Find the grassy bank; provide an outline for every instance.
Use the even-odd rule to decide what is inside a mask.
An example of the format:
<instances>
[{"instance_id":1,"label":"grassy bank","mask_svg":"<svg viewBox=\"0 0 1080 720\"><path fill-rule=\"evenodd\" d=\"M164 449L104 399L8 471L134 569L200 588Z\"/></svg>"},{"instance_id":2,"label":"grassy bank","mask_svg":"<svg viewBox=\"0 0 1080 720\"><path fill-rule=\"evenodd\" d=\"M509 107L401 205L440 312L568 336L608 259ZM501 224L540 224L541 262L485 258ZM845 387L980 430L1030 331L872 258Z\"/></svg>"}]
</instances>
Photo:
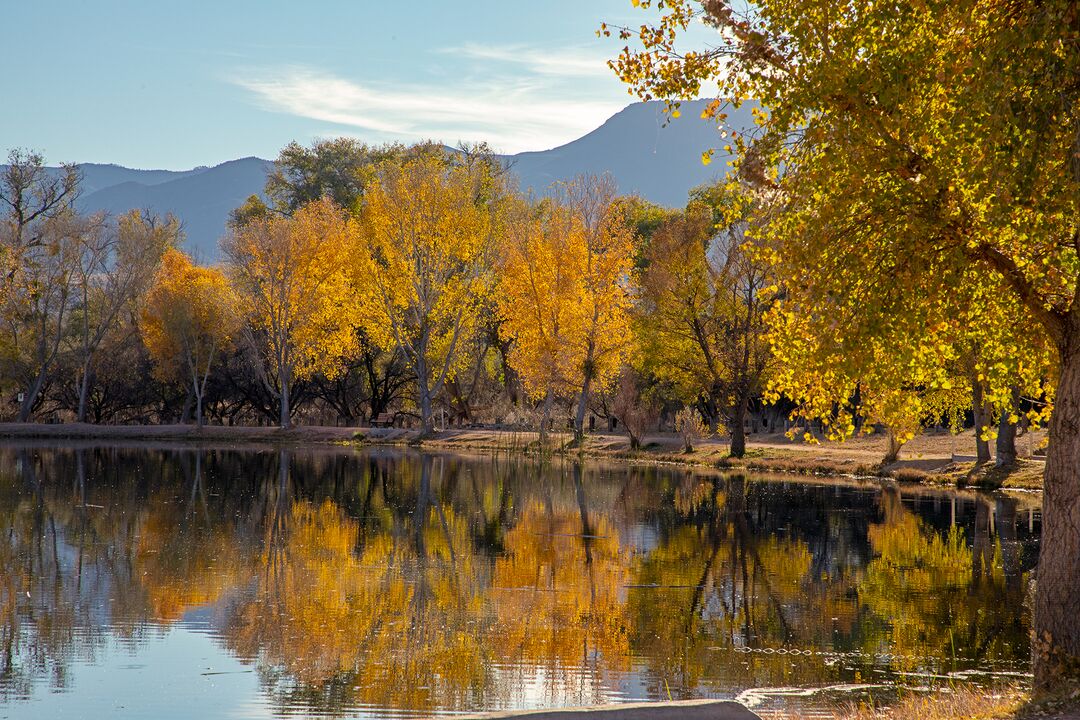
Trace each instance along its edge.
<instances>
[{"instance_id":1,"label":"grassy bank","mask_svg":"<svg viewBox=\"0 0 1080 720\"><path fill-rule=\"evenodd\" d=\"M876 707L867 704L847 705L836 708L831 712L831 720L1080 720L1080 701L1076 694L1069 698L1034 703L1026 690L1016 687L1005 687L993 689L958 687L930 693L912 693L891 704ZM803 715L779 711L760 714L763 720L803 720ZM814 713L815 720L830 717L828 712Z\"/></svg>"},{"instance_id":2,"label":"grassy bank","mask_svg":"<svg viewBox=\"0 0 1080 720\"><path fill-rule=\"evenodd\" d=\"M613 458L639 462L660 462L713 468L822 476L885 477L899 481L956 486L977 486L1040 490L1044 463L1031 454L1043 442L1043 435L1034 433L1017 442L1021 458L1016 466L1006 469L995 468L992 463L977 467L973 458L964 453L975 451L973 432L957 434L928 434L916 438L902 449L898 461L886 465L881 462L886 450L886 439L882 436L861 436L842 443L824 442L813 443L786 437L783 433L749 436L745 457L730 458L728 442L715 438L696 443L692 452L685 452L681 439L671 433L646 436L640 449L632 449L626 436L613 433L589 434L582 446L574 445L569 434L557 434L550 439L547 451L559 454L581 454L588 457ZM533 453L542 452L536 433L463 429L443 432L420 443L423 447L453 450L473 449ZM417 436L409 431L361 431L365 441L374 444L418 442Z\"/></svg>"},{"instance_id":3,"label":"grassy bank","mask_svg":"<svg viewBox=\"0 0 1080 720\"><path fill-rule=\"evenodd\" d=\"M119 426L84 424L0 424L0 438L12 439L104 441L211 442L224 445L277 444L349 444L406 445L445 450L476 450L528 454L550 453L643 462L657 462L726 469L827 476L888 477L903 482L1033 489L1041 488L1043 461L1030 456L1044 438L1035 432L1017 441L1022 460L1006 472L987 464L977 468L970 454L975 451L972 431L955 435L943 433L922 435L905 445L897 462L882 465L887 440L881 435L862 436L842 443L811 443L788 438L783 433L751 435L744 458L731 458L726 440L714 438L696 443L692 452L685 452L680 438L670 433L646 436L640 449L631 449L627 436L615 433L591 433L580 447L574 444L569 434L553 434L546 449L541 448L535 432L488 429L450 429L422 439L418 431L389 428L358 428L315 426L299 426L288 430L272 427L245 427L173 425L141 425Z\"/></svg>"}]
</instances>

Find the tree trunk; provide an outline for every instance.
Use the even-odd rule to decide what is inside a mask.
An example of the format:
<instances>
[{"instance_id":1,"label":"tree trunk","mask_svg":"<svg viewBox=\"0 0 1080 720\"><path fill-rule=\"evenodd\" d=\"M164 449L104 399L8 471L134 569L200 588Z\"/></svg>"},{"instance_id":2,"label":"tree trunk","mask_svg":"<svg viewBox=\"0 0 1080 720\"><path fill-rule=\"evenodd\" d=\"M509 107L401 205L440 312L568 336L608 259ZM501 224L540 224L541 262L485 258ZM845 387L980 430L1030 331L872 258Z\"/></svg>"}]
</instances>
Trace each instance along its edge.
<instances>
[{"instance_id":1,"label":"tree trunk","mask_svg":"<svg viewBox=\"0 0 1080 720\"><path fill-rule=\"evenodd\" d=\"M580 395L575 420L574 430L575 438L580 444L584 439L584 423L587 410L592 378L587 372Z\"/></svg>"},{"instance_id":2,"label":"tree trunk","mask_svg":"<svg viewBox=\"0 0 1080 720\"><path fill-rule=\"evenodd\" d=\"M44 368L38 375L30 389L24 396L24 400L20 408L19 422L24 423L29 421L33 406L44 384L45 376Z\"/></svg>"},{"instance_id":3,"label":"tree trunk","mask_svg":"<svg viewBox=\"0 0 1080 720\"><path fill-rule=\"evenodd\" d=\"M424 436L429 436L434 434L435 430L430 392L425 383L421 389L420 394L421 403L420 405L422 425L422 431Z\"/></svg>"},{"instance_id":4,"label":"tree trunk","mask_svg":"<svg viewBox=\"0 0 1080 720\"><path fill-rule=\"evenodd\" d=\"M77 422L81 423L85 422L87 401L89 385L89 358L83 364L81 376L79 398L77 412Z\"/></svg>"},{"instance_id":5,"label":"tree trunk","mask_svg":"<svg viewBox=\"0 0 1080 720\"><path fill-rule=\"evenodd\" d=\"M736 402L729 424L729 432L731 437L729 453L731 457L740 458L745 455L746 445L745 423L750 399L743 392Z\"/></svg>"},{"instance_id":6,"label":"tree trunk","mask_svg":"<svg viewBox=\"0 0 1080 720\"><path fill-rule=\"evenodd\" d=\"M883 466L896 462L899 457L899 453L904 443L900 442L894 432L890 428L887 438L887 448L886 453L882 461Z\"/></svg>"},{"instance_id":7,"label":"tree trunk","mask_svg":"<svg viewBox=\"0 0 1080 720\"><path fill-rule=\"evenodd\" d=\"M1003 409L1001 416L996 443L996 454L995 467L1009 467L1015 465L1018 457L1016 447L1017 424L1011 422L1009 417L1018 405L1019 395L1018 389L1013 388L1013 400L1009 408Z\"/></svg>"},{"instance_id":8,"label":"tree trunk","mask_svg":"<svg viewBox=\"0 0 1080 720\"><path fill-rule=\"evenodd\" d=\"M434 426L431 391L426 358L422 352L418 352L415 367L422 426L422 436L426 437L435 434Z\"/></svg>"},{"instance_id":9,"label":"tree trunk","mask_svg":"<svg viewBox=\"0 0 1080 720\"><path fill-rule=\"evenodd\" d=\"M539 431L539 440L542 447L546 447L549 439L549 427L551 413L553 402L553 394L550 388L546 391Z\"/></svg>"},{"instance_id":10,"label":"tree trunk","mask_svg":"<svg viewBox=\"0 0 1080 720\"><path fill-rule=\"evenodd\" d=\"M984 399L984 392L981 382L977 380L972 380L972 406L975 429L976 453L976 463L980 465L989 462L991 458L988 440L982 438L982 434L985 428L988 428L990 421L990 415Z\"/></svg>"},{"instance_id":11,"label":"tree trunk","mask_svg":"<svg viewBox=\"0 0 1080 720\"><path fill-rule=\"evenodd\" d=\"M279 421L281 429L287 429L291 427L290 389L290 383L286 374L283 373L280 392L280 414Z\"/></svg>"},{"instance_id":12,"label":"tree trunk","mask_svg":"<svg viewBox=\"0 0 1080 720\"><path fill-rule=\"evenodd\" d=\"M1073 686L1080 678L1080 592L1076 589L1080 578L1080 328L1076 328L1076 320L1071 320L1062 352L1060 379L1049 427L1050 442L1048 447L1044 480L1042 527L1034 613L1033 667L1036 693L1047 694Z\"/></svg>"},{"instance_id":13,"label":"tree trunk","mask_svg":"<svg viewBox=\"0 0 1080 720\"><path fill-rule=\"evenodd\" d=\"M1000 420L996 444L996 452L995 467L1007 467L1015 465L1017 458L1016 442L1017 425L1009 422L1008 411L1004 411Z\"/></svg>"}]
</instances>

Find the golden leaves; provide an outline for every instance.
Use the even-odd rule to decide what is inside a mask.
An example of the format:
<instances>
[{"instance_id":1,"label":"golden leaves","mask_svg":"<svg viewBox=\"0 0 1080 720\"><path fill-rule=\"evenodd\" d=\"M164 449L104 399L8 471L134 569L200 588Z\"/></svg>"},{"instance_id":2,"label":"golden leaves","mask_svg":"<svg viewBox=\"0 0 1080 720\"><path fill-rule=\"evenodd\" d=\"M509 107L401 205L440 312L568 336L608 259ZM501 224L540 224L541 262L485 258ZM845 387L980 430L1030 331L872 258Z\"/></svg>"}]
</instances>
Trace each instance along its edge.
<instances>
[{"instance_id":1,"label":"golden leaves","mask_svg":"<svg viewBox=\"0 0 1080 720\"><path fill-rule=\"evenodd\" d=\"M235 306L236 300L225 276L219 269L194 266L189 256L171 247L164 253L159 270L145 300L140 326L144 343L157 364L159 373L170 379L179 376L186 380L193 374L197 378L208 372L213 355L233 339L236 326Z\"/></svg>"},{"instance_id":2,"label":"golden leaves","mask_svg":"<svg viewBox=\"0 0 1080 720\"><path fill-rule=\"evenodd\" d=\"M519 204L507 222L498 271L497 301L501 320L500 334L514 341L509 360L524 381L527 392L538 399L548 392L579 390L588 374L603 387L615 375L628 347L630 298L626 288L632 264L632 235L611 192L604 189L602 178L578 178L553 197L535 205Z\"/></svg>"},{"instance_id":3,"label":"golden leaves","mask_svg":"<svg viewBox=\"0 0 1080 720\"><path fill-rule=\"evenodd\" d=\"M345 213L325 198L302 207L290 218L275 216L257 218L233 231L225 245L232 282L239 293L241 313L262 338L262 353L272 371L286 382L307 377L316 372L333 375L338 371L341 357L351 352L356 343L357 305L347 271L349 252Z\"/></svg>"},{"instance_id":4,"label":"golden leaves","mask_svg":"<svg viewBox=\"0 0 1080 720\"><path fill-rule=\"evenodd\" d=\"M490 285L490 255L498 225L503 193L486 160L425 153L406 161L383 163L367 191L359 215L349 222L349 236L353 252L348 266L353 282L360 291L359 299L365 329L383 347L399 346L417 373L436 390L441 380L452 376L467 360L462 348L475 334Z\"/></svg>"}]
</instances>

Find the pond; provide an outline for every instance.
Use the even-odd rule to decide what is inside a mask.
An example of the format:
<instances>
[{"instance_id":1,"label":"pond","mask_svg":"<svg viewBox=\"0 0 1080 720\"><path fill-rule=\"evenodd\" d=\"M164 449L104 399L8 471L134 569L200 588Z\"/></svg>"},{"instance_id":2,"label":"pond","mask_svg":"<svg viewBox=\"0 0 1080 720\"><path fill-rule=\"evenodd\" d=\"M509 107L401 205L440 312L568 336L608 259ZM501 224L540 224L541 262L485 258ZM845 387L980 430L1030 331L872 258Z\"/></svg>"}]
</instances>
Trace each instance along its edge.
<instances>
[{"instance_id":1,"label":"pond","mask_svg":"<svg viewBox=\"0 0 1080 720\"><path fill-rule=\"evenodd\" d=\"M1028 582L1037 558L1040 517L1036 503L1010 497L848 481L822 482L730 475L678 468L372 450L19 444L0 446L0 718L426 717L446 713L702 697L736 698L757 710L795 706L808 712L837 700L956 683L1026 682L1029 632Z\"/></svg>"}]
</instances>

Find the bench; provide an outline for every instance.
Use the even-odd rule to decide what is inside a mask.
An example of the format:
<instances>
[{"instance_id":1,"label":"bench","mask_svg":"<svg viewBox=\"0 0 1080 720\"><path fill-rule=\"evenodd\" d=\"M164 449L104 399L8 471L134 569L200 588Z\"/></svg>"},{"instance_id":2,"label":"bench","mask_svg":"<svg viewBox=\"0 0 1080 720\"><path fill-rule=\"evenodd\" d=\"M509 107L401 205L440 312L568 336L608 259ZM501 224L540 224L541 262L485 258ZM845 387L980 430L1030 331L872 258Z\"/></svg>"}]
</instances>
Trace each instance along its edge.
<instances>
[{"instance_id":1,"label":"bench","mask_svg":"<svg viewBox=\"0 0 1080 720\"><path fill-rule=\"evenodd\" d=\"M392 427L394 423L395 417L395 413L379 413L371 423L372 427Z\"/></svg>"}]
</instances>

